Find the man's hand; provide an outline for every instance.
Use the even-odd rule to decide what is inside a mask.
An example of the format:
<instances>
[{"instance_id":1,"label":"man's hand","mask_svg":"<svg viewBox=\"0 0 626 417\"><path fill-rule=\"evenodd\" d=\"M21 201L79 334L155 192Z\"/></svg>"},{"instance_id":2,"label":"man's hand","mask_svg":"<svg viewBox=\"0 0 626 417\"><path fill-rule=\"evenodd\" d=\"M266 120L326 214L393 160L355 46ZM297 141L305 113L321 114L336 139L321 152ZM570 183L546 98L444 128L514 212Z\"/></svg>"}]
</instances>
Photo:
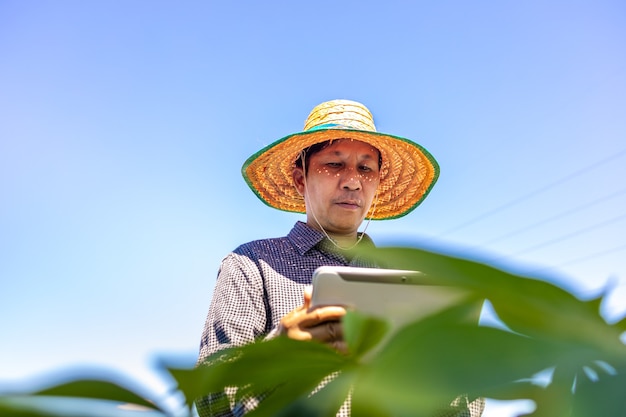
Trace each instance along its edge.
<instances>
[{"instance_id":1,"label":"man's hand","mask_svg":"<svg viewBox=\"0 0 626 417\"><path fill-rule=\"evenodd\" d=\"M347 347L343 339L343 329L341 321L342 317L346 314L345 308L338 306L310 307L311 295L311 288L307 287L304 292L304 298L303 305L291 311L281 319L279 326L279 333L295 340L317 340L330 345L338 351L343 353L347 353Z\"/></svg>"}]
</instances>

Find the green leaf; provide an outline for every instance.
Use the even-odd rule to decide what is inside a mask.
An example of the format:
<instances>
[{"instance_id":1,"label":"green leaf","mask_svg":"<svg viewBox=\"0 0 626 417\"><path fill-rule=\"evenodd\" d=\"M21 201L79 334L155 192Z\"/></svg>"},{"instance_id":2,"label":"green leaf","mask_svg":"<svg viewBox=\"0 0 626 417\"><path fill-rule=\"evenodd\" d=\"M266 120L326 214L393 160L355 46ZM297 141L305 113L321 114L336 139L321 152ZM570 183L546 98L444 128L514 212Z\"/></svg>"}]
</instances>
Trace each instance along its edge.
<instances>
[{"instance_id":1,"label":"green leaf","mask_svg":"<svg viewBox=\"0 0 626 417\"><path fill-rule=\"evenodd\" d=\"M291 401L287 401L283 398L284 392L276 392L270 399L281 398L283 403L281 408L271 407L267 407L264 400L258 408L251 413L249 417L289 417L293 416L306 417L335 417L340 408L349 396L354 380L354 374L350 371L343 371L325 379L322 385L317 387L314 392L309 391L294 398L297 398Z\"/></svg>"},{"instance_id":2,"label":"green leaf","mask_svg":"<svg viewBox=\"0 0 626 417\"><path fill-rule=\"evenodd\" d=\"M614 324L614 326L623 332L626 332L626 317L623 318Z\"/></svg>"},{"instance_id":3,"label":"green leaf","mask_svg":"<svg viewBox=\"0 0 626 417\"><path fill-rule=\"evenodd\" d=\"M501 385L520 379L529 377L534 373L551 365L555 359L549 347L539 341L501 330L458 323L450 319L460 317L459 311L449 311L405 327L392 338L381 352L369 362L365 368L360 368L354 391L354 400L364 406L382 408L391 415L411 415L411 410L419 409L427 415L450 403L458 395L466 393L473 397L480 396Z\"/></svg>"},{"instance_id":4,"label":"green leaf","mask_svg":"<svg viewBox=\"0 0 626 417\"><path fill-rule=\"evenodd\" d=\"M185 395L189 404L197 398L212 393L222 392L225 387L239 387L238 395L273 395L272 392L290 391L291 400L295 394L302 395L312 392L323 378L350 365L352 361L347 357L320 343L297 341L282 337L258 342L221 351L207 358L206 364L193 369L168 369L178 384L179 388Z\"/></svg>"},{"instance_id":5,"label":"green leaf","mask_svg":"<svg viewBox=\"0 0 626 417\"><path fill-rule=\"evenodd\" d=\"M109 417L141 414L146 417L167 417L167 413L133 404L132 407L127 403L123 404L115 401L75 397L31 395L8 395L0 397L0 415L16 417Z\"/></svg>"},{"instance_id":6,"label":"green leaf","mask_svg":"<svg viewBox=\"0 0 626 417\"><path fill-rule=\"evenodd\" d=\"M626 369L623 369L615 375L603 376L597 381L592 381L588 379L584 379L580 380L576 387L572 417L618 416L622 416L626 415Z\"/></svg>"},{"instance_id":7,"label":"green leaf","mask_svg":"<svg viewBox=\"0 0 626 417\"><path fill-rule=\"evenodd\" d=\"M80 379L60 384L35 392L34 395L46 396L76 397L106 400L135 404L154 409L159 409L153 402L148 400L134 392L127 389L114 382L94 379Z\"/></svg>"},{"instance_id":8,"label":"green leaf","mask_svg":"<svg viewBox=\"0 0 626 417\"><path fill-rule=\"evenodd\" d=\"M351 355L358 357L362 356L369 351L381 341L390 328L389 323L384 320L372 317L366 316L355 311L349 311L343 319L344 335L346 341Z\"/></svg>"},{"instance_id":9,"label":"green leaf","mask_svg":"<svg viewBox=\"0 0 626 417\"><path fill-rule=\"evenodd\" d=\"M574 347L579 354L586 349L587 355L584 362L572 365L580 367L591 360L600 359L610 362L619 361L626 353L626 346L619 340L623 323L611 326L601 317L598 309L599 299L588 301L579 300L568 292L550 283L513 274L491 266L472 261L412 248L383 248L369 251L364 255L393 268L420 270L432 279L443 284L454 285L472 292L476 298L489 300L500 319L512 330L531 337L553 340L555 344Z\"/></svg>"}]
</instances>

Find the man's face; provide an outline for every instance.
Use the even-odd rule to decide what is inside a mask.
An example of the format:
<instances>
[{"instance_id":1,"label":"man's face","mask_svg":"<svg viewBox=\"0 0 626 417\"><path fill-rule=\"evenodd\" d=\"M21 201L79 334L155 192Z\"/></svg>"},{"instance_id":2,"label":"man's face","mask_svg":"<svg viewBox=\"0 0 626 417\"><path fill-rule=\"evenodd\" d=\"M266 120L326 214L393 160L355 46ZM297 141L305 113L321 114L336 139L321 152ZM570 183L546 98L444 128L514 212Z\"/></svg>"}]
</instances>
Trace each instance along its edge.
<instances>
[{"instance_id":1,"label":"man's face","mask_svg":"<svg viewBox=\"0 0 626 417\"><path fill-rule=\"evenodd\" d=\"M364 219L376 194L376 190L379 184L379 151L371 145L356 140L346 139L334 140L328 147L312 155L306 167L307 171L306 180L303 174L303 170L298 168L294 169L294 182L300 194L304 196L307 214L307 224L316 229L320 229L318 222L328 233L340 235L349 235L356 234L358 228Z\"/></svg>"}]
</instances>

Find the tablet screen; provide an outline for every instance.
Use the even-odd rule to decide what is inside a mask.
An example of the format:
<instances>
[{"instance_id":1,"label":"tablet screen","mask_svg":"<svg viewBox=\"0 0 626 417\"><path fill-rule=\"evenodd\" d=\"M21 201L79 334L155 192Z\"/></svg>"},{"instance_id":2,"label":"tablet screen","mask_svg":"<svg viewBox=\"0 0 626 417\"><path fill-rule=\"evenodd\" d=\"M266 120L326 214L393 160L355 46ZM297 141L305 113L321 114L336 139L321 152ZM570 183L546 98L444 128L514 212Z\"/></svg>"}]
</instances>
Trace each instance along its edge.
<instances>
[{"instance_id":1,"label":"tablet screen","mask_svg":"<svg viewBox=\"0 0 626 417\"><path fill-rule=\"evenodd\" d=\"M313 276L312 306L333 305L341 305L369 315L386 319L394 327L434 314L463 301L470 293L460 288L435 284L435 280L418 271L338 266L324 266L317 269ZM480 315L476 314L476 323Z\"/></svg>"}]
</instances>

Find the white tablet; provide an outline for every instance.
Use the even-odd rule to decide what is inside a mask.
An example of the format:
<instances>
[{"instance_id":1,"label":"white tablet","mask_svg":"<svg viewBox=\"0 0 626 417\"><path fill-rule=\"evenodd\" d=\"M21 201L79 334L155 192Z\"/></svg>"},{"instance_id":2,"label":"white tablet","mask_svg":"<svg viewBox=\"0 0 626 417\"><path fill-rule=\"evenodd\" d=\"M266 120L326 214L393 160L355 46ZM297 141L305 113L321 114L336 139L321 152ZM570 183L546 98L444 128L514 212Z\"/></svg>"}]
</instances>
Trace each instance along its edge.
<instances>
[{"instance_id":1,"label":"white tablet","mask_svg":"<svg viewBox=\"0 0 626 417\"><path fill-rule=\"evenodd\" d=\"M394 328L436 313L459 303L467 297L469 292L460 288L443 285L436 285L423 273L416 271L338 266L323 266L314 271L313 280L312 306L341 305L369 315L386 319ZM476 313L476 323L480 313Z\"/></svg>"}]
</instances>

